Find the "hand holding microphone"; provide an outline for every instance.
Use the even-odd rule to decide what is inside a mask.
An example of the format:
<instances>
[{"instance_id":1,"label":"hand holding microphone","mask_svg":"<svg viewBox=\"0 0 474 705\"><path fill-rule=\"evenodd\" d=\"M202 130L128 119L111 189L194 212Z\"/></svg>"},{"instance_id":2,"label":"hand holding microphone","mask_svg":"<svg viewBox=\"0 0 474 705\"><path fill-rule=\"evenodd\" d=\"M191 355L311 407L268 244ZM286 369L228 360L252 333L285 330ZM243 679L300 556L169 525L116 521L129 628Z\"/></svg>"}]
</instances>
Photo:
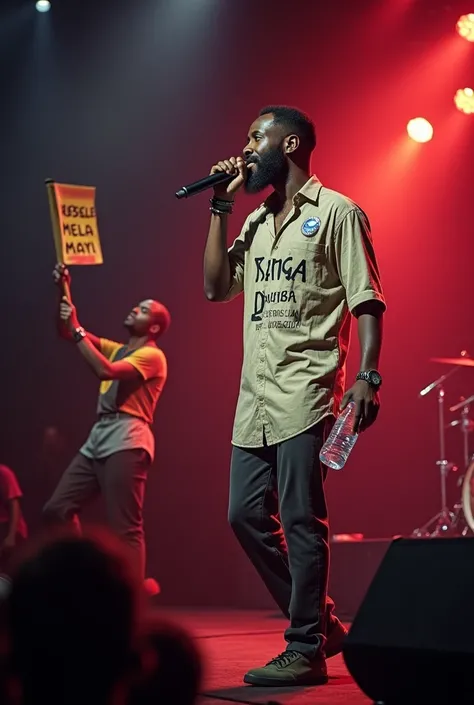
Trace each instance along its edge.
<instances>
[{"instance_id":1,"label":"hand holding microphone","mask_svg":"<svg viewBox=\"0 0 474 705\"><path fill-rule=\"evenodd\" d=\"M233 157L219 162L211 168L210 174L224 173L233 178L229 181L224 181L219 183L214 186L214 193L216 198L226 200L232 200L233 195L238 191L245 182L247 171L247 165L242 157Z\"/></svg>"},{"instance_id":2,"label":"hand holding microphone","mask_svg":"<svg viewBox=\"0 0 474 705\"><path fill-rule=\"evenodd\" d=\"M221 161L212 167L210 175L183 187L177 191L175 195L178 199L187 198L210 188L214 187L216 197L226 198L231 201L230 197L242 186L245 181L247 172L247 165L245 161L242 157L231 157L230 159Z\"/></svg>"}]
</instances>

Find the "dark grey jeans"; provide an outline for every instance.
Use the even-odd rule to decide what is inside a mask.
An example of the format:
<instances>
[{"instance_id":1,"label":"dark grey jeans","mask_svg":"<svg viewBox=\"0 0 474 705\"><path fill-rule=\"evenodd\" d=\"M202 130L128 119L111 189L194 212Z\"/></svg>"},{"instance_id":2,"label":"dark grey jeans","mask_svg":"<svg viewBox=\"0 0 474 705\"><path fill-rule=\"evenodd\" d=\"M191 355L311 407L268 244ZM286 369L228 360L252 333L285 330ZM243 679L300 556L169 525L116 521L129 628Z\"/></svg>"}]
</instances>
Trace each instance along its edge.
<instances>
[{"instance_id":1,"label":"dark grey jeans","mask_svg":"<svg viewBox=\"0 0 474 705\"><path fill-rule=\"evenodd\" d=\"M122 450L102 459L91 459L79 453L73 460L62 476L52 496L43 509L44 520L49 523L61 523L72 522L79 528L78 514L87 502L100 493L104 496L109 526L132 548L140 573L144 578L146 555L143 522L143 509L146 481L150 461L148 453L142 449Z\"/></svg>"},{"instance_id":2,"label":"dark grey jeans","mask_svg":"<svg viewBox=\"0 0 474 705\"><path fill-rule=\"evenodd\" d=\"M234 447L232 452L229 507L229 521L239 541L283 613L291 620L285 635L288 647L313 657L324 647L328 623L331 619L334 604L327 596L327 588L329 561L328 520L324 488L326 469L319 461L319 451L334 421L331 417L295 437L281 443L256 449Z\"/></svg>"}]
</instances>

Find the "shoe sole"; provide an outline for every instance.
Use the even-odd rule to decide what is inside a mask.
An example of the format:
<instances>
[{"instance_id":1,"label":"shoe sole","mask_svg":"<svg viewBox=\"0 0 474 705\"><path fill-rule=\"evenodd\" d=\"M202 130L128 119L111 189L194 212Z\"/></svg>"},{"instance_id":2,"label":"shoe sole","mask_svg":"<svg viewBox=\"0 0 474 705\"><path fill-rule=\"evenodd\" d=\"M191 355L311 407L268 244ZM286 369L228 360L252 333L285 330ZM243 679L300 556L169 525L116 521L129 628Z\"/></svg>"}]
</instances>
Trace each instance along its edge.
<instances>
[{"instance_id":1,"label":"shoe sole","mask_svg":"<svg viewBox=\"0 0 474 705\"><path fill-rule=\"evenodd\" d=\"M324 685L328 683L328 676L310 677L304 679L292 680L283 680L254 676L247 674L243 678L244 683L255 686L266 687L277 687L300 686L311 686Z\"/></svg>"}]
</instances>

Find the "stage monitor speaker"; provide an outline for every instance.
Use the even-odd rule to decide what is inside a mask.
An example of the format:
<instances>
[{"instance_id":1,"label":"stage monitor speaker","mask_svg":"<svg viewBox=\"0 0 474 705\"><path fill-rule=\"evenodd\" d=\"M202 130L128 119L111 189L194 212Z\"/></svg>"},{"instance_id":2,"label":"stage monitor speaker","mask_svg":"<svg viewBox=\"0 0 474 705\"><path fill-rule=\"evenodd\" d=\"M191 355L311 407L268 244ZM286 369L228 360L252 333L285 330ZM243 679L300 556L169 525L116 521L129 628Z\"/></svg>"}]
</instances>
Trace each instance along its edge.
<instances>
[{"instance_id":1,"label":"stage monitor speaker","mask_svg":"<svg viewBox=\"0 0 474 705\"><path fill-rule=\"evenodd\" d=\"M434 538L430 539L398 539L392 542L361 604L343 648L344 659L350 673L361 690L374 702L392 705L474 705L474 538Z\"/></svg>"}]
</instances>

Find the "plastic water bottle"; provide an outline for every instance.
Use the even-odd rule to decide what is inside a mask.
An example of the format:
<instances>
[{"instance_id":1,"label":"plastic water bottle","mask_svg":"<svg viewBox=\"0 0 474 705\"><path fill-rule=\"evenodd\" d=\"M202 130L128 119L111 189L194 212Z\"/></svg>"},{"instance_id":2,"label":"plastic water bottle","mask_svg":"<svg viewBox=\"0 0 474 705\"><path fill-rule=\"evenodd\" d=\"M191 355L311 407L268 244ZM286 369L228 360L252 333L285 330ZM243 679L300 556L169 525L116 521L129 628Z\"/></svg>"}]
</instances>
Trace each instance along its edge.
<instances>
[{"instance_id":1,"label":"plastic water bottle","mask_svg":"<svg viewBox=\"0 0 474 705\"><path fill-rule=\"evenodd\" d=\"M341 470L344 466L350 453L356 442L358 434L353 432L353 427L355 416L355 402L350 402L341 414L338 416L330 433L320 452L320 461L330 468L336 470Z\"/></svg>"}]
</instances>

